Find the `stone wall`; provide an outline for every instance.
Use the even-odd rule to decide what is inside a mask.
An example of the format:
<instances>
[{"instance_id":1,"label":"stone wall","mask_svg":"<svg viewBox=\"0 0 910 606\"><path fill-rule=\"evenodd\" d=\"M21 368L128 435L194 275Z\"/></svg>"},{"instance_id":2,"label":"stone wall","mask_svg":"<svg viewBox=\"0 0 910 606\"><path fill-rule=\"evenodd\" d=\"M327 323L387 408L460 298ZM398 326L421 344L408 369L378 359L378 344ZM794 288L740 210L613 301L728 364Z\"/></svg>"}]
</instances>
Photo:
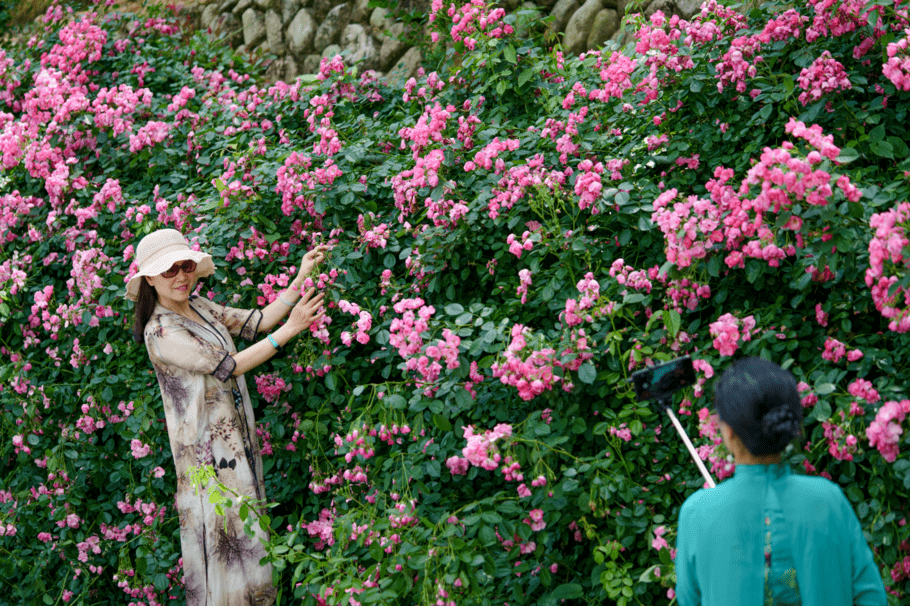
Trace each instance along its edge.
<instances>
[{"instance_id":1,"label":"stone wall","mask_svg":"<svg viewBox=\"0 0 910 606\"><path fill-rule=\"evenodd\" d=\"M414 74L421 61L421 52L400 40L405 31L405 25L383 8L370 9L368 0L191 0L186 8L195 16L198 26L226 39L233 47L243 51L277 55L277 59L269 65L268 74L271 80L293 81L298 75L315 73L322 58L344 52L346 64L360 61L360 71L371 69L392 79L403 80ZM522 3L518 0L505 0L502 4L506 9L533 8L554 18L549 27L559 34L564 48L575 54L600 47L609 39L624 41L620 26L621 18L630 0L540 0ZM701 0L645 0L638 9L649 15L658 10L688 18L699 10Z\"/></svg>"}]
</instances>

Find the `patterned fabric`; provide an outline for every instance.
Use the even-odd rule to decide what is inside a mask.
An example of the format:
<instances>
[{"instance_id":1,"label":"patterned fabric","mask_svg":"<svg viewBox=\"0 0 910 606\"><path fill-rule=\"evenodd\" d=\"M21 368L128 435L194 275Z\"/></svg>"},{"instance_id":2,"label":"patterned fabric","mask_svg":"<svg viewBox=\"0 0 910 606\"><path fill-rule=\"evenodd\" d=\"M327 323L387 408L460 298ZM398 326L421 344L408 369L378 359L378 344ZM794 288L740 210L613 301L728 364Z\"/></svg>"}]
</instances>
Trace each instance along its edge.
<instances>
[{"instance_id":1,"label":"patterned fabric","mask_svg":"<svg viewBox=\"0 0 910 606\"><path fill-rule=\"evenodd\" d=\"M269 538L256 524L253 538L246 537L236 504L223 518L217 515L205 489L194 490L187 475L188 467L213 464L219 481L238 493L259 499L265 498L260 448L255 431L255 422L245 378L231 376L236 366L231 354L236 353L232 337L255 340L262 312L225 307L194 296L189 304L198 318L195 322L158 304L145 329L146 346L160 386L171 448L178 479L176 500L179 516L187 606L269 606L274 602L276 589L272 584L272 568L258 563L265 553L260 540Z\"/></svg>"}]
</instances>

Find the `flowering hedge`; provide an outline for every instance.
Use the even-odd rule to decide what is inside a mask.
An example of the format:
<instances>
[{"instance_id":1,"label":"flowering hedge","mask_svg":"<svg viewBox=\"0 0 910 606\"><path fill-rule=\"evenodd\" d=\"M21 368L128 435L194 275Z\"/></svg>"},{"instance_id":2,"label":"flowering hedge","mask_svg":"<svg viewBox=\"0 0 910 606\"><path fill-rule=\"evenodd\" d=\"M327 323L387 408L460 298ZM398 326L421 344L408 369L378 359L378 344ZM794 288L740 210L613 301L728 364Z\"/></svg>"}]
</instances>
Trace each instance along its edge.
<instances>
[{"instance_id":1,"label":"flowering hedge","mask_svg":"<svg viewBox=\"0 0 910 606\"><path fill-rule=\"evenodd\" d=\"M710 410L711 379L741 354L771 358L797 375L805 409L804 437L784 454L797 470L837 481L856 508L894 605L910 594L910 444L903 430L910 405L902 379L910 365L910 195L907 106L910 99L910 23L905 2L812 1L795 9L773 1L743 13L709 0L690 22L661 14L628 17L629 45L571 58L543 44L536 14L505 12L478 2L448 6L434 0L427 68L399 89L336 59L324 61L314 83L261 85L261 69L204 36L186 33L181 16L160 9L139 22L105 10L77 16L53 5L29 43L0 50L0 239L0 457L5 471L0 484L0 604L162 604L182 597L174 475L157 385L143 348L130 341L131 307L122 297L139 237L162 226L177 227L216 258L217 271L198 293L237 307L266 305L288 282L303 251L319 241L334 247L315 284L330 292L330 313L286 355L253 373L270 508L271 554L283 600L311 603L671 603L678 506L704 483L665 416L633 400L627 377L637 368L686 353L694 356L699 383L678 398L682 422L718 481L735 471Z\"/></svg>"}]
</instances>

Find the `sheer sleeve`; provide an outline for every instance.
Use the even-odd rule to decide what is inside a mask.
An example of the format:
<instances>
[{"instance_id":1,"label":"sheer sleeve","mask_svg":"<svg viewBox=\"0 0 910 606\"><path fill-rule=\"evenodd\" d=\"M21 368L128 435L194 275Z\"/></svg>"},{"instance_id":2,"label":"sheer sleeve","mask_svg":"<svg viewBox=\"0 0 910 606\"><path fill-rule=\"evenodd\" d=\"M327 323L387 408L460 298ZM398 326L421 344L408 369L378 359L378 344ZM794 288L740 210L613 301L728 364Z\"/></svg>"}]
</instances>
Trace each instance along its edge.
<instances>
[{"instance_id":1,"label":"sheer sleeve","mask_svg":"<svg viewBox=\"0 0 910 606\"><path fill-rule=\"evenodd\" d=\"M179 326L159 325L145 332L145 342L152 364L176 367L194 373L211 375L223 382L228 382L236 366L236 362L228 351L194 334L188 329Z\"/></svg>"},{"instance_id":2,"label":"sheer sleeve","mask_svg":"<svg viewBox=\"0 0 910 606\"><path fill-rule=\"evenodd\" d=\"M260 323L264 314L258 309L245 309L229 307L210 301L202 296L194 300L203 302L214 318L226 327L231 335L251 342L256 339Z\"/></svg>"}]
</instances>

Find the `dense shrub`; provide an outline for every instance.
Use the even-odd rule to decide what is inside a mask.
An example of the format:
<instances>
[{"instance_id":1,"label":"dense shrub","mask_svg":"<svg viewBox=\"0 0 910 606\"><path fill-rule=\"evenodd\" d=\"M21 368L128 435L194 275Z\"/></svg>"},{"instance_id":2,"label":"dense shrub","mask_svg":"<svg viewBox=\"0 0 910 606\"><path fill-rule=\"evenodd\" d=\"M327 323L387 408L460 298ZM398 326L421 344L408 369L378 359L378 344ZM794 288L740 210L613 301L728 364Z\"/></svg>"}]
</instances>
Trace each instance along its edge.
<instances>
[{"instance_id":1,"label":"dense shrub","mask_svg":"<svg viewBox=\"0 0 910 606\"><path fill-rule=\"evenodd\" d=\"M159 603L182 598L174 476L158 388L144 349L130 341L131 306L122 297L141 235L174 225L216 258L218 269L199 294L242 308L271 302L307 248L320 240L334 245L323 274L312 277L333 299L329 320L295 343L294 352L254 372L270 509L271 553L284 599L323 603L669 603L672 597L675 524L679 505L704 483L663 413L634 401L627 379L633 370L689 352L696 360L700 383L675 403L684 425L718 481L734 473L710 409L711 378L739 355L758 355L778 362L798 376L806 407L805 438L784 453L800 472L829 476L853 502L895 605L910 592L910 457L902 427L910 406L902 378L908 370L908 133L908 17L905 3L810 2L794 8L772 1L745 13L708 1L690 22L659 14L629 17L630 44L574 58L514 33L542 31L532 13L511 15L477 3L434 9L429 18L440 43L420 77L398 90L336 59L324 61L315 84L262 85L256 69L205 37L185 34L180 17L162 11L143 21L49 8L44 32L0 54L2 197L0 272L0 412L2 604Z\"/></svg>"}]
</instances>

